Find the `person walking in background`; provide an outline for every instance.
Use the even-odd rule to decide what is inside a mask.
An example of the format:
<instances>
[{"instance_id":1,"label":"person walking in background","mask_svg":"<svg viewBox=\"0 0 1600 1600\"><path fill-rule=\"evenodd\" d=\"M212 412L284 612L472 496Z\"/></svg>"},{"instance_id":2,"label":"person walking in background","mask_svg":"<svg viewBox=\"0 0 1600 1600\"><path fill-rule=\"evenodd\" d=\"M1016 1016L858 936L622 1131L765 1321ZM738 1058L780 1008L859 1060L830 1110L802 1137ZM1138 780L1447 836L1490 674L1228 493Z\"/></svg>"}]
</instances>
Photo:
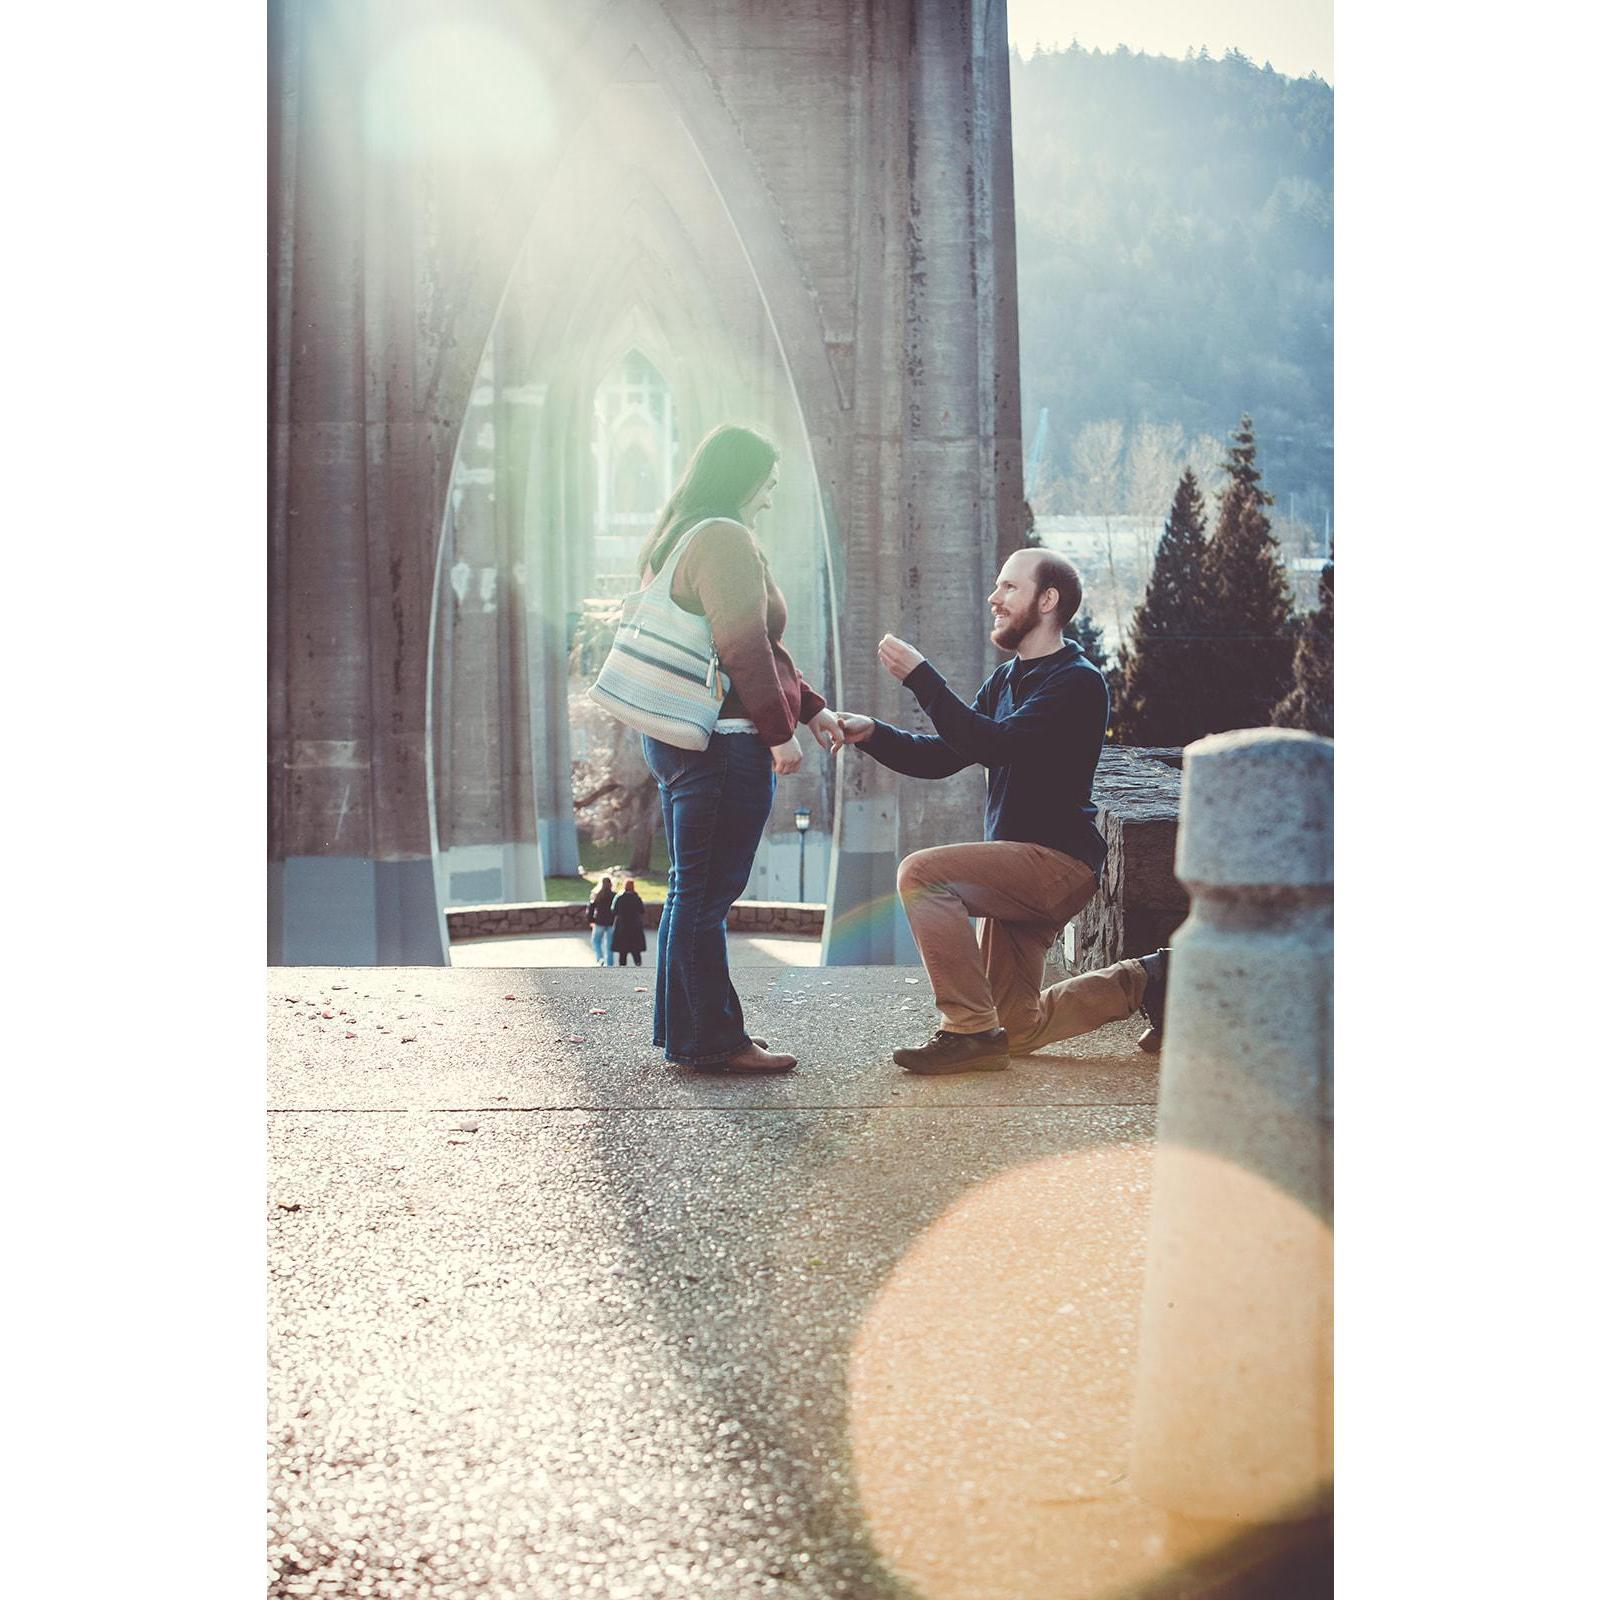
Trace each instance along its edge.
<instances>
[{"instance_id":1,"label":"person walking in background","mask_svg":"<svg viewBox=\"0 0 1600 1600\"><path fill-rule=\"evenodd\" d=\"M586 919L591 928L591 939L597 965L605 966L614 964L611 945L614 919L614 898L613 879L609 876L604 876L588 902Z\"/></svg>"},{"instance_id":2,"label":"person walking in background","mask_svg":"<svg viewBox=\"0 0 1600 1600\"><path fill-rule=\"evenodd\" d=\"M644 903L637 892L635 879L627 878L622 893L616 897L613 906L614 920L611 937L611 954L616 965L627 966L629 955L633 955L635 966L642 966L642 955L647 947L644 926Z\"/></svg>"},{"instance_id":3,"label":"person walking in background","mask_svg":"<svg viewBox=\"0 0 1600 1600\"><path fill-rule=\"evenodd\" d=\"M671 560L670 597L679 607L707 618L720 665L731 684L705 751L688 750L642 734L646 761L659 786L670 862L669 885L658 936L654 1042L674 1064L711 1072L779 1072L795 1067L795 1056L767 1050L750 1039L729 973L725 922L730 907L745 887L773 804L776 776L797 772L804 757L794 733L802 722L830 754L842 744L837 719L798 670L782 643L788 608L751 530L778 483L778 452L770 440L742 426L715 427L699 445L640 553L641 580L648 585Z\"/></svg>"}]
</instances>

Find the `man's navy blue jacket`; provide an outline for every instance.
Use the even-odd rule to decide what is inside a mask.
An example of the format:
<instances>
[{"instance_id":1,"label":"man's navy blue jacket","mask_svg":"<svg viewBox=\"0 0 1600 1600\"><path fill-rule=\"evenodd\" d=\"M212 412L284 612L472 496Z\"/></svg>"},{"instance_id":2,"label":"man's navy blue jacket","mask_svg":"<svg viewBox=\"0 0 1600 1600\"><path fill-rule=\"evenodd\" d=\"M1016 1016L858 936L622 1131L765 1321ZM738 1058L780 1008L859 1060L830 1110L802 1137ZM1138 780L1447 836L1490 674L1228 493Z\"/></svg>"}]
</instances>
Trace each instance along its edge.
<instances>
[{"instance_id":1,"label":"man's navy blue jacket","mask_svg":"<svg viewBox=\"0 0 1600 1600\"><path fill-rule=\"evenodd\" d=\"M999 667L984 683L970 706L960 700L932 665L924 660L904 680L932 721L938 735L917 734L880 722L861 747L888 768L916 778L943 778L977 762L988 769L985 839L1039 844L1074 856L1100 875L1107 847L1093 820L1098 810L1089 797L1108 722L1109 696L1103 676L1075 641L1065 641L1062 650L1027 662L1017 657Z\"/></svg>"}]
</instances>

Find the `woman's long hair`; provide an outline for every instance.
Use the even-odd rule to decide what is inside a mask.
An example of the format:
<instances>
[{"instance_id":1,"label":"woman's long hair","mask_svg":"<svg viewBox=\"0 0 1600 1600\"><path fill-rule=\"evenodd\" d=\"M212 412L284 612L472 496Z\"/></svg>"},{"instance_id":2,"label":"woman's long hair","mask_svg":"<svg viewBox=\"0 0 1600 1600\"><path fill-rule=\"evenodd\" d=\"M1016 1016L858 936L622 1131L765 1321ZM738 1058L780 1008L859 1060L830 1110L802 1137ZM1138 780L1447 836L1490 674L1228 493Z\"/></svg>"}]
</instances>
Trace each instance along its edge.
<instances>
[{"instance_id":1,"label":"woman's long hair","mask_svg":"<svg viewBox=\"0 0 1600 1600\"><path fill-rule=\"evenodd\" d=\"M767 437L742 426L725 424L713 429L699 444L640 553L640 576L647 580L660 568L683 531L708 518L723 517L740 521L742 507L761 486L778 458L777 448Z\"/></svg>"},{"instance_id":2,"label":"woman's long hair","mask_svg":"<svg viewBox=\"0 0 1600 1600\"><path fill-rule=\"evenodd\" d=\"M611 896L613 892L613 882L609 876L604 876L599 885L592 893L590 899L591 904L599 901L602 895Z\"/></svg>"}]
</instances>

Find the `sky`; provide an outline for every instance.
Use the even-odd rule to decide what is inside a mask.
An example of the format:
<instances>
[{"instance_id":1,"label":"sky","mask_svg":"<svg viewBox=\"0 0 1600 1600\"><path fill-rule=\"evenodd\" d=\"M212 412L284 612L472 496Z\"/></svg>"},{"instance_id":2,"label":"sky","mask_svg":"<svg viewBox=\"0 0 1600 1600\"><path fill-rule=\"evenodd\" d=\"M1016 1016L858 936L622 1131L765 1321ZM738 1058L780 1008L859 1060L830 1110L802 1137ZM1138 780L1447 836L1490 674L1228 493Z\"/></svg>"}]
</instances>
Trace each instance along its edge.
<instances>
[{"instance_id":1,"label":"sky","mask_svg":"<svg viewBox=\"0 0 1600 1600\"><path fill-rule=\"evenodd\" d=\"M1188 48L1206 46L1215 57L1236 46L1259 65L1269 60L1279 73L1301 77L1313 71L1333 83L1333 0L1007 0L1010 41L1025 55L1037 48L1065 48L1076 37L1085 48L1110 51L1123 42L1132 50L1183 58Z\"/></svg>"}]
</instances>

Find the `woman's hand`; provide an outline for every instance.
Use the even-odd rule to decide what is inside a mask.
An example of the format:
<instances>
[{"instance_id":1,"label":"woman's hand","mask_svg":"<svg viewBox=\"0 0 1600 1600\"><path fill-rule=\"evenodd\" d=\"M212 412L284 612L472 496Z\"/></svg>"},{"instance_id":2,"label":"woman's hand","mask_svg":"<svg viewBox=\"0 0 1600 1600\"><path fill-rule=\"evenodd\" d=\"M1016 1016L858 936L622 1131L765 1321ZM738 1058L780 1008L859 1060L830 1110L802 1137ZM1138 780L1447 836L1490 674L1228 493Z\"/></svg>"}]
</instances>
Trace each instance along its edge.
<instances>
[{"instance_id":1,"label":"woman's hand","mask_svg":"<svg viewBox=\"0 0 1600 1600\"><path fill-rule=\"evenodd\" d=\"M797 739L791 737L785 744L771 748L772 761L778 775L788 775L798 771L803 762L803 753Z\"/></svg>"},{"instance_id":2,"label":"woman's hand","mask_svg":"<svg viewBox=\"0 0 1600 1600\"><path fill-rule=\"evenodd\" d=\"M831 754L840 748L846 742L837 715L825 707L807 724L816 740L825 752Z\"/></svg>"},{"instance_id":3,"label":"woman's hand","mask_svg":"<svg viewBox=\"0 0 1600 1600\"><path fill-rule=\"evenodd\" d=\"M874 719L865 715L846 713L839 713L837 720L841 737L844 743L852 745L861 743L868 739L875 730L876 725Z\"/></svg>"}]
</instances>

